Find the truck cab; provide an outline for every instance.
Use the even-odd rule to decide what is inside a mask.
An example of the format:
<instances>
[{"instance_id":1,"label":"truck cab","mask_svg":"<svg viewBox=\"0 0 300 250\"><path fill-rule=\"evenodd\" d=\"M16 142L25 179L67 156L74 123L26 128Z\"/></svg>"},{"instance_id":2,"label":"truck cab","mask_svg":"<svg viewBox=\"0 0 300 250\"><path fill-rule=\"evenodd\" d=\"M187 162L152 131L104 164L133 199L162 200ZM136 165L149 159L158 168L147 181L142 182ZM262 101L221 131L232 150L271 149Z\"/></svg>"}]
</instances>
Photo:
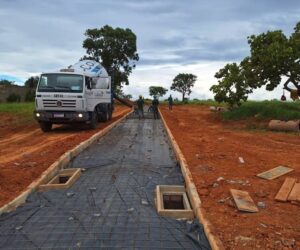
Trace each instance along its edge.
<instances>
[{"instance_id":1,"label":"truck cab","mask_svg":"<svg viewBox=\"0 0 300 250\"><path fill-rule=\"evenodd\" d=\"M112 116L113 108L111 84L111 80L106 71L99 63L91 60L83 60L65 69L55 72L42 73L36 91L35 110L34 114L36 119L39 123L41 128L44 132L50 131L53 124L78 123L88 123L92 129L97 126L97 122L110 120Z\"/></svg>"}]
</instances>

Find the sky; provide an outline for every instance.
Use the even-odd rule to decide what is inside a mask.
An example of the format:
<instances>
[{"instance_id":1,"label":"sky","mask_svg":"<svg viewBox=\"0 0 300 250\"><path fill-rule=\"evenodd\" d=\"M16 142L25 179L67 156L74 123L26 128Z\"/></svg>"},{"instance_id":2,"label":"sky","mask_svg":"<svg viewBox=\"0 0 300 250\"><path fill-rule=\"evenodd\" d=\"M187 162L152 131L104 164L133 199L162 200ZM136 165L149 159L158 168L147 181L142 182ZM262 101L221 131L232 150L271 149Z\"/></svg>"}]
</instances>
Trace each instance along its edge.
<instances>
[{"instance_id":1,"label":"sky","mask_svg":"<svg viewBox=\"0 0 300 250\"><path fill-rule=\"evenodd\" d=\"M89 28L99 28L107 24L113 27L129 28L137 35L137 46L140 59L130 78L130 85L123 88L124 92L135 97L141 95L148 97L149 86L156 85L169 89L175 76L180 73L191 73L196 75L197 79L190 98L206 99L213 98L213 94L209 91L210 86L217 83L214 74L227 63L240 62L245 56L249 55L249 47L247 43L247 36L264 32L268 30L283 30L288 37L292 31L296 23L300 21L300 0L294 0L212 0L208 1L198 0L82 0L0 0L0 79L12 80L21 85L28 77L63 68L78 61L86 53L82 46L85 30ZM258 100L280 98L282 92L282 87L278 87L275 91L269 92L264 89L256 90L249 98ZM166 96L170 94L180 98L181 94L169 91Z\"/></svg>"}]
</instances>

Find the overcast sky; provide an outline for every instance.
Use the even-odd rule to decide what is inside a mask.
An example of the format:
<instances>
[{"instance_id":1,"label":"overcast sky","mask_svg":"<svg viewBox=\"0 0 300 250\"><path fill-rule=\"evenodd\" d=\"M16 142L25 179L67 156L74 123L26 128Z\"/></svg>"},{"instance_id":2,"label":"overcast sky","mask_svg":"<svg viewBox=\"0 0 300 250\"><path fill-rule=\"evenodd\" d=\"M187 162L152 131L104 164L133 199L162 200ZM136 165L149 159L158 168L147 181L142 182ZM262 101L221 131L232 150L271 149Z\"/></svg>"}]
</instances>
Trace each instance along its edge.
<instances>
[{"instance_id":1,"label":"overcast sky","mask_svg":"<svg viewBox=\"0 0 300 250\"><path fill-rule=\"evenodd\" d=\"M209 92L210 86L218 81L214 77L215 72L229 62L238 62L249 54L249 47L247 43L247 36L260 33L269 30L282 29L287 36L292 32L295 25L300 19L300 0L275 1L269 0L212 0L208 1L194 0L109 0L65 0L61 1L53 0L0 0L0 78L12 79L20 84L30 76L45 71L55 70L74 63L86 53L82 46L85 30L89 28L99 28L107 24L115 27L130 28L137 36L138 51L140 58L136 68L130 77L130 86L125 87L125 92L136 96L140 94L147 96L149 85L161 85L169 89L173 78L179 73L194 73L198 78L190 98L211 98L213 94ZM279 88L272 93L260 90L251 95L251 99L261 99L280 98L282 90Z\"/></svg>"}]
</instances>

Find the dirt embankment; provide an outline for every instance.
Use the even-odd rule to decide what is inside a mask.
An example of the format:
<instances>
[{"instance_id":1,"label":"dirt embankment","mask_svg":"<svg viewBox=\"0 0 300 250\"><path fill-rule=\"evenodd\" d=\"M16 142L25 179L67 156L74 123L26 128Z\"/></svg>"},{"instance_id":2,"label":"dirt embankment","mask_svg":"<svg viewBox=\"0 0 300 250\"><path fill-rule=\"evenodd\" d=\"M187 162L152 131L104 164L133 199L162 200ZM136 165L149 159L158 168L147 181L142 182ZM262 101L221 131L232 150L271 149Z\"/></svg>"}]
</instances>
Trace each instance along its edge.
<instances>
[{"instance_id":1,"label":"dirt embankment","mask_svg":"<svg viewBox=\"0 0 300 250\"><path fill-rule=\"evenodd\" d=\"M199 194L202 201L202 205L206 212L209 219L215 227L221 240L227 249L300 249L300 206L289 203L281 203L273 200L286 177L294 177L300 181L300 134L277 133L259 130L246 130L247 122L223 122L214 114L210 112L207 106L194 106L175 106L172 112L163 107L162 111L171 130L186 158ZM248 213L240 212L236 209L229 192L230 188L248 191L255 203L262 202L266 208L259 208L259 213ZM280 165L291 167L294 171L279 178L270 181L255 177L259 173ZM245 163L241 164L237 158L243 157Z\"/></svg>"},{"instance_id":2,"label":"dirt embankment","mask_svg":"<svg viewBox=\"0 0 300 250\"><path fill-rule=\"evenodd\" d=\"M11 126L11 124L17 118L9 114L1 113L0 136L0 207L14 198L45 170L60 156L67 151L71 149L97 132L115 121L126 113L131 110L124 106L117 106L113 115L113 119L109 122L99 124L97 129L93 130L85 129L82 125L74 126L67 125L54 127L53 131L44 134L39 128L36 122L23 126Z\"/></svg>"}]
</instances>

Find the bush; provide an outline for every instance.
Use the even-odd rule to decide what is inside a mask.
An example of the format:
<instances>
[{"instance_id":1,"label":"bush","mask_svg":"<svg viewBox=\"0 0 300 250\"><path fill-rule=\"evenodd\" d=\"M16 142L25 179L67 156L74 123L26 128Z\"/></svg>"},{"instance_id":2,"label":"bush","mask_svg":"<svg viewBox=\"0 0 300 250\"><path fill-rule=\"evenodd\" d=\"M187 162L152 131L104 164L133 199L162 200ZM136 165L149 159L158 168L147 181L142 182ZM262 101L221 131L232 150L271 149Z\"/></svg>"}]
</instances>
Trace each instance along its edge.
<instances>
[{"instance_id":1,"label":"bush","mask_svg":"<svg viewBox=\"0 0 300 250\"><path fill-rule=\"evenodd\" d=\"M8 102L20 102L21 100L21 96L17 94L13 93L9 95L6 100Z\"/></svg>"},{"instance_id":2,"label":"bush","mask_svg":"<svg viewBox=\"0 0 300 250\"><path fill-rule=\"evenodd\" d=\"M279 119L280 120L289 120L300 119L300 102L291 102L269 101L246 101L239 107L223 113L223 118L226 120L236 120L245 119L253 117L259 120Z\"/></svg>"},{"instance_id":3,"label":"bush","mask_svg":"<svg viewBox=\"0 0 300 250\"><path fill-rule=\"evenodd\" d=\"M26 94L25 97L25 102L31 102L35 101L35 91L31 89L29 89Z\"/></svg>"}]
</instances>

